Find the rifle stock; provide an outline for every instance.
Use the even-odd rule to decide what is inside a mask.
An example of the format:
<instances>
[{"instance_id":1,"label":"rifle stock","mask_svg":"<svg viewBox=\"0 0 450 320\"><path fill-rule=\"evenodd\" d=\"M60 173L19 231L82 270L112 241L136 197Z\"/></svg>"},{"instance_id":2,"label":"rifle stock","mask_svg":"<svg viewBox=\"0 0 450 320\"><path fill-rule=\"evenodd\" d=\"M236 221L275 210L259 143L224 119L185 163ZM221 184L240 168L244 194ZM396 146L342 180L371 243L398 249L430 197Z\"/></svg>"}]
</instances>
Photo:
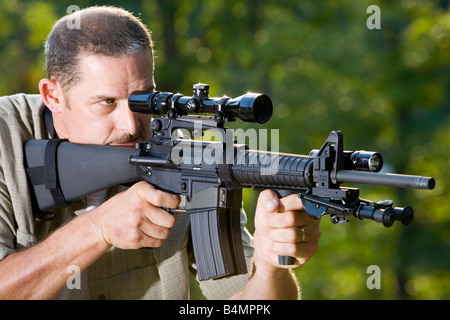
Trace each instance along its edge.
<instances>
[{"instance_id":1,"label":"rifle stock","mask_svg":"<svg viewBox=\"0 0 450 320\"><path fill-rule=\"evenodd\" d=\"M72 202L94 192L115 186L139 181L139 178L134 168L129 165L128 159L134 152L134 148L130 148L107 146L75 144L63 141L59 145L54 160L56 163L58 182L63 195L68 202ZM50 190L46 187L45 180L45 168L49 166L49 163L45 163L45 154L49 140L30 140L25 142L24 147L27 168L41 168L35 170L42 172L41 181L45 183L35 186L34 191L41 211L51 210L57 206L51 194Z\"/></svg>"}]
</instances>

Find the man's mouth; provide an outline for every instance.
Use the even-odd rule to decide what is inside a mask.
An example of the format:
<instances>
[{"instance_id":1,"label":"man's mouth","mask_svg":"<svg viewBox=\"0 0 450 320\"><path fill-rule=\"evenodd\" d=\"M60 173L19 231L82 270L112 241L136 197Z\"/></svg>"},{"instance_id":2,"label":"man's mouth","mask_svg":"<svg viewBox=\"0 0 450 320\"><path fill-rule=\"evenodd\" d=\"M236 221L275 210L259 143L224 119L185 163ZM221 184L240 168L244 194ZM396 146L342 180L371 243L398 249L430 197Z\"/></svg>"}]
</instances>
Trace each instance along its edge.
<instances>
[{"instance_id":1,"label":"man's mouth","mask_svg":"<svg viewBox=\"0 0 450 320\"><path fill-rule=\"evenodd\" d=\"M133 135L129 135L116 140L116 141L107 144L114 146L130 147L135 145L136 142L144 141L142 136L141 132L136 133L138 134Z\"/></svg>"}]
</instances>

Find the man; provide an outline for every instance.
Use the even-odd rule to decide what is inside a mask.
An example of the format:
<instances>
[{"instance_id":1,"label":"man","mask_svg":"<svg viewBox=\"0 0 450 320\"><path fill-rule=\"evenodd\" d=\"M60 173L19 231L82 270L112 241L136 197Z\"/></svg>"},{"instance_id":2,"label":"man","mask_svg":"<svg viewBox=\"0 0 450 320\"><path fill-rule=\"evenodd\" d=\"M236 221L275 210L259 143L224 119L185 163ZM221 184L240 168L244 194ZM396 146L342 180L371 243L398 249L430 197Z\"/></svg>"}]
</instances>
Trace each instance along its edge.
<instances>
[{"instance_id":1,"label":"man","mask_svg":"<svg viewBox=\"0 0 450 320\"><path fill-rule=\"evenodd\" d=\"M55 219L48 221L38 221L34 218L23 163L22 143L30 138L47 139L56 137L74 142L126 146L148 139L151 116L131 112L127 103L128 95L135 90L154 90L152 42L148 31L142 23L125 10L109 7L92 7L62 18L55 25L46 42L46 65L48 77L39 82L40 95L18 95L0 98L0 298L19 299L79 298L106 299L185 299L189 297L188 269L195 273L195 263L188 241L188 215L174 216L161 208L177 208L181 197L163 192L144 182L137 183L126 190L115 189L80 200L63 209L55 210ZM279 200L273 191L263 191L259 197L255 217L255 233L252 239L245 229L245 216L242 217L242 232L247 262L251 274L235 276L219 280L202 281L200 285L206 297L213 299L235 298L250 299L296 299L299 295L297 284L290 269L277 265L277 255L289 255L297 257L296 266L305 263L317 250L319 233L318 221L311 219L303 210L301 202L295 195ZM67 285L74 269L82 271L79 287L70 290ZM80 19L80 29L68 28L69 19ZM44 116L46 107L52 113L45 124ZM136 250L145 247L154 248L150 250Z\"/></svg>"}]
</instances>

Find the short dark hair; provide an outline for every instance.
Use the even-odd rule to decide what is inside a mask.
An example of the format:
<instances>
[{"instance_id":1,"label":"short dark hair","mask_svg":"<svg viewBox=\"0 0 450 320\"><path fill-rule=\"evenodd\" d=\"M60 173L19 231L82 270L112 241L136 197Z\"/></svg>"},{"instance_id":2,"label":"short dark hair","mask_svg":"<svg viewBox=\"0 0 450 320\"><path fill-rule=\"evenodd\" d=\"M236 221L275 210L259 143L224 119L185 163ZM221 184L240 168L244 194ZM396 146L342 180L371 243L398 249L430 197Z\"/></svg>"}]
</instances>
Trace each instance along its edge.
<instances>
[{"instance_id":1,"label":"short dark hair","mask_svg":"<svg viewBox=\"0 0 450 320\"><path fill-rule=\"evenodd\" d=\"M84 9L65 16L55 23L45 43L46 66L47 78L56 80L66 89L79 80L81 76L78 63L79 54L84 53L116 57L143 52L149 49L153 60L153 46L149 29L140 20L124 9L108 6L97 6ZM75 25L72 21L79 21L79 25Z\"/></svg>"}]
</instances>

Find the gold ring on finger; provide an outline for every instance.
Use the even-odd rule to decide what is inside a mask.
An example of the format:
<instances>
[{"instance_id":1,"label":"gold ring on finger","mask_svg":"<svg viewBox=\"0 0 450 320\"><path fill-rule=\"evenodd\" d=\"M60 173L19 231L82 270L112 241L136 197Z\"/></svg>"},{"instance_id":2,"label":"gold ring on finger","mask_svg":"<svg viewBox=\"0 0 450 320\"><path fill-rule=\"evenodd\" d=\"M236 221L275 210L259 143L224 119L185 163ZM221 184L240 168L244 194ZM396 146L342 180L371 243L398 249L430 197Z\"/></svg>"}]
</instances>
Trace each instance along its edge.
<instances>
[{"instance_id":1,"label":"gold ring on finger","mask_svg":"<svg viewBox=\"0 0 450 320\"><path fill-rule=\"evenodd\" d=\"M304 228L300 228L302 233L302 236L300 242L303 242L305 240L306 236L306 234Z\"/></svg>"}]
</instances>

